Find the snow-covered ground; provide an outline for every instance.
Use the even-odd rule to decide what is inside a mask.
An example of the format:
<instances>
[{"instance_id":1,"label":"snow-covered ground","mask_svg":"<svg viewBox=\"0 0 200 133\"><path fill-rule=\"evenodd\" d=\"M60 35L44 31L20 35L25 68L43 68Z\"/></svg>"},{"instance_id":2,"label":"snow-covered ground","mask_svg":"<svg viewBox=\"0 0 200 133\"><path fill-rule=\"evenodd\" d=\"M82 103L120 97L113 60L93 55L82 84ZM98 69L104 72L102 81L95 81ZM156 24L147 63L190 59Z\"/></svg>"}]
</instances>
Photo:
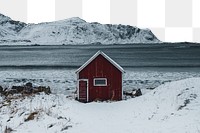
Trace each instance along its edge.
<instances>
[{"instance_id":1,"label":"snow-covered ground","mask_svg":"<svg viewBox=\"0 0 200 133\"><path fill-rule=\"evenodd\" d=\"M35 85L50 86L53 93L57 93L61 94L62 93L67 94L70 92L75 90L76 84L76 80L75 69L61 70L63 69L57 70L52 69L48 70L33 70L27 69L29 70L17 69L12 70L8 69L10 70L1 70L0 73L0 85L5 88L5 87L10 88L14 85L22 85L28 82L30 82L34 84Z\"/></svg>"},{"instance_id":2,"label":"snow-covered ground","mask_svg":"<svg viewBox=\"0 0 200 133\"><path fill-rule=\"evenodd\" d=\"M0 132L4 131L5 127L10 128L17 133L33 133L40 132L57 133L61 132L74 133L100 133L104 132L115 133L134 133L132 132L144 133L200 133L200 78L191 78L187 79L166 83L147 93L137 98L125 100L117 102L95 102L84 104L85 103L80 103L72 99L66 98L66 95L61 94L55 95L56 94L46 95L42 94L31 97L27 97L22 99L11 100L11 102L7 101L0 104ZM26 120L31 113L34 114L33 120Z\"/></svg>"},{"instance_id":3,"label":"snow-covered ground","mask_svg":"<svg viewBox=\"0 0 200 133\"><path fill-rule=\"evenodd\" d=\"M53 93L71 95L76 89L76 80L77 78L75 73L76 69L70 68L72 69L12 69L4 69L6 70L0 69L0 86L8 88L10 88L14 85L22 85L28 82L30 82L34 84L35 85L50 86ZM181 69L179 68L172 71L171 67L170 70L162 69L145 69L129 68L125 68L126 73L123 76L123 89L126 90L141 89L143 94L166 82L168 82L187 78L196 77L200 77L200 71L197 67L195 71L195 68L190 69Z\"/></svg>"}]
</instances>

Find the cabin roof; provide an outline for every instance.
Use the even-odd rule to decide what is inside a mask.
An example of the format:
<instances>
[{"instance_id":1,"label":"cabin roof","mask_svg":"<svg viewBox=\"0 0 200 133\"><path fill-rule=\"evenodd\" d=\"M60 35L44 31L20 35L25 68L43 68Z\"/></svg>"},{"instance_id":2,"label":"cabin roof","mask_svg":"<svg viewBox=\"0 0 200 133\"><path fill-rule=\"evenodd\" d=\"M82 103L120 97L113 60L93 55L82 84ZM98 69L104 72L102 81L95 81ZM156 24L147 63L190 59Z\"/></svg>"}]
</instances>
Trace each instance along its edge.
<instances>
[{"instance_id":1,"label":"cabin roof","mask_svg":"<svg viewBox=\"0 0 200 133\"><path fill-rule=\"evenodd\" d=\"M112 64L119 70L123 73L125 72L123 68L108 56L106 54L99 50L96 54L95 54L87 61L79 68L76 70L76 73L79 73L81 71L89 64L97 57L100 55L102 55L104 57Z\"/></svg>"}]
</instances>

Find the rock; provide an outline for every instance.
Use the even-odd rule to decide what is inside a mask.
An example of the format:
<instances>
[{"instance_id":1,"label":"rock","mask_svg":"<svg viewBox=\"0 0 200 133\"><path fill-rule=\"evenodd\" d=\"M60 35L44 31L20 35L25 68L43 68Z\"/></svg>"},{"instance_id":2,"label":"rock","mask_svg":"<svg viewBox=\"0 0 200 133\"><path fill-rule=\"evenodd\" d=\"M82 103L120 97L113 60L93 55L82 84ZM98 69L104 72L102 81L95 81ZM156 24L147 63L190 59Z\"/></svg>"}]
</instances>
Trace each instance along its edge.
<instances>
[{"instance_id":1,"label":"rock","mask_svg":"<svg viewBox=\"0 0 200 133\"><path fill-rule=\"evenodd\" d=\"M135 96L138 97L136 96L141 96L142 94L141 89L137 89L139 90L136 90Z\"/></svg>"},{"instance_id":2,"label":"rock","mask_svg":"<svg viewBox=\"0 0 200 133\"><path fill-rule=\"evenodd\" d=\"M3 88L4 87L0 86L0 93L4 92L3 91Z\"/></svg>"},{"instance_id":3,"label":"rock","mask_svg":"<svg viewBox=\"0 0 200 133\"><path fill-rule=\"evenodd\" d=\"M25 87L25 90L24 88L23 93L28 94L32 94L33 92L33 88L31 87Z\"/></svg>"},{"instance_id":4,"label":"rock","mask_svg":"<svg viewBox=\"0 0 200 133\"><path fill-rule=\"evenodd\" d=\"M72 128L72 125L69 125L65 126L65 127L61 129L61 131L68 130L70 128Z\"/></svg>"},{"instance_id":5,"label":"rock","mask_svg":"<svg viewBox=\"0 0 200 133\"><path fill-rule=\"evenodd\" d=\"M25 84L24 89L24 93L28 94L32 94L33 92L33 88L32 83L29 82Z\"/></svg>"},{"instance_id":6,"label":"rock","mask_svg":"<svg viewBox=\"0 0 200 133\"><path fill-rule=\"evenodd\" d=\"M51 124L47 126L49 127L47 128L52 128L54 125L55 124Z\"/></svg>"},{"instance_id":7,"label":"rock","mask_svg":"<svg viewBox=\"0 0 200 133\"><path fill-rule=\"evenodd\" d=\"M49 86L48 87L40 86L38 87L37 87L33 89L33 93L45 92L43 93L47 94L50 94L51 92L51 90Z\"/></svg>"},{"instance_id":8,"label":"rock","mask_svg":"<svg viewBox=\"0 0 200 133\"><path fill-rule=\"evenodd\" d=\"M25 94L28 95L35 94L40 92L44 92L46 94L50 94L51 92L51 90L49 86L47 87L43 86L33 87L32 83L29 82L27 83L23 86L12 86L12 88L10 89L3 89L0 85L0 92L1 94L6 96L16 94L23 94L21 95Z\"/></svg>"},{"instance_id":9,"label":"rock","mask_svg":"<svg viewBox=\"0 0 200 133\"><path fill-rule=\"evenodd\" d=\"M18 93L17 90L14 90L12 89L5 92L5 94L6 96L16 94Z\"/></svg>"},{"instance_id":10,"label":"rock","mask_svg":"<svg viewBox=\"0 0 200 133\"><path fill-rule=\"evenodd\" d=\"M33 86L31 82L29 82L24 85L27 87L32 88Z\"/></svg>"},{"instance_id":11,"label":"rock","mask_svg":"<svg viewBox=\"0 0 200 133\"><path fill-rule=\"evenodd\" d=\"M2 95L5 95L7 90L7 88L6 88L4 89L0 92Z\"/></svg>"},{"instance_id":12,"label":"rock","mask_svg":"<svg viewBox=\"0 0 200 133\"><path fill-rule=\"evenodd\" d=\"M44 90L45 94L50 94L51 92L49 85L45 90L45 92Z\"/></svg>"},{"instance_id":13,"label":"rock","mask_svg":"<svg viewBox=\"0 0 200 133\"><path fill-rule=\"evenodd\" d=\"M124 91L123 94L127 96L131 96L132 98L133 94L134 93L130 92Z\"/></svg>"},{"instance_id":14,"label":"rock","mask_svg":"<svg viewBox=\"0 0 200 133\"><path fill-rule=\"evenodd\" d=\"M147 88L146 89L152 90L156 88L154 87L149 87Z\"/></svg>"},{"instance_id":15,"label":"rock","mask_svg":"<svg viewBox=\"0 0 200 133\"><path fill-rule=\"evenodd\" d=\"M26 122L32 120L34 120L35 116L36 115L40 112L33 112L31 113L30 113L28 117L24 120Z\"/></svg>"},{"instance_id":16,"label":"rock","mask_svg":"<svg viewBox=\"0 0 200 133\"><path fill-rule=\"evenodd\" d=\"M10 133L14 131L12 128L6 126L5 131L4 129L4 133Z\"/></svg>"},{"instance_id":17,"label":"rock","mask_svg":"<svg viewBox=\"0 0 200 133\"><path fill-rule=\"evenodd\" d=\"M129 96L133 98L133 97L137 97L142 95L141 89L136 89L138 90L132 90L131 92L125 91L123 93L124 95Z\"/></svg>"},{"instance_id":18,"label":"rock","mask_svg":"<svg viewBox=\"0 0 200 133\"><path fill-rule=\"evenodd\" d=\"M24 91L25 87L24 89L24 86L12 86L12 88L10 89L18 91L16 92L18 93L22 93L20 92Z\"/></svg>"}]
</instances>

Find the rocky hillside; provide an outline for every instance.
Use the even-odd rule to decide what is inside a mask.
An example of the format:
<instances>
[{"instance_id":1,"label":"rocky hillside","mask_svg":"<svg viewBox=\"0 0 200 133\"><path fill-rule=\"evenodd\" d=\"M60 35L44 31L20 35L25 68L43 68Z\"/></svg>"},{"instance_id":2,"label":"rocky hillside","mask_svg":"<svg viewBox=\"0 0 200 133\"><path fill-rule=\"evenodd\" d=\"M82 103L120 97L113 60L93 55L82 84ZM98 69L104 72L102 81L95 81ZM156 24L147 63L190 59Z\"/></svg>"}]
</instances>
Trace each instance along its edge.
<instances>
[{"instance_id":1,"label":"rocky hillside","mask_svg":"<svg viewBox=\"0 0 200 133\"><path fill-rule=\"evenodd\" d=\"M24 41L28 42L32 44L47 44L51 45L56 44L109 44L115 44L138 43L156 43L160 42L152 32L148 29L141 29L127 25L123 25L101 24L96 22L92 23L89 23L77 17L59 21L45 23L33 24L26 24L22 22L15 21L3 15L0 15L0 42L8 43L9 42L17 42Z\"/></svg>"},{"instance_id":2,"label":"rocky hillside","mask_svg":"<svg viewBox=\"0 0 200 133\"><path fill-rule=\"evenodd\" d=\"M17 36L17 33L22 30L22 28L26 26L28 24L22 23L24 22L15 21L8 17L1 14L0 15L0 39L5 38L13 37Z\"/></svg>"}]
</instances>

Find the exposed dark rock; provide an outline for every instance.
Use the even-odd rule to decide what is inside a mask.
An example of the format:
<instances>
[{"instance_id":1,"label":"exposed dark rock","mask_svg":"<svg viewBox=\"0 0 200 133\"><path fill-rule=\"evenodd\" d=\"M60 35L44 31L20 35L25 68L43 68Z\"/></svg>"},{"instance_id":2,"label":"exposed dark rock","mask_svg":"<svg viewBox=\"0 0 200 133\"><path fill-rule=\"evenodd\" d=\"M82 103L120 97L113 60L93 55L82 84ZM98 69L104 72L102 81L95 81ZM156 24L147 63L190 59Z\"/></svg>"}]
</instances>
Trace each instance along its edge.
<instances>
[{"instance_id":1,"label":"exposed dark rock","mask_svg":"<svg viewBox=\"0 0 200 133\"><path fill-rule=\"evenodd\" d=\"M152 90L156 88L154 87L149 87L147 88L146 89Z\"/></svg>"},{"instance_id":2,"label":"exposed dark rock","mask_svg":"<svg viewBox=\"0 0 200 133\"><path fill-rule=\"evenodd\" d=\"M34 120L36 114L37 116L38 112L32 112L34 113L30 113L30 114L24 121L26 122L32 120Z\"/></svg>"},{"instance_id":3,"label":"exposed dark rock","mask_svg":"<svg viewBox=\"0 0 200 133\"><path fill-rule=\"evenodd\" d=\"M54 126L54 124L51 124L47 127L50 128Z\"/></svg>"},{"instance_id":4,"label":"exposed dark rock","mask_svg":"<svg viewBox=\"0 0 200 133\"><path fill-rule=\"evenodd\" d=\"M135 96L138 97L136 96L141 96L142 94L141 89L137 89L139 90L136 90Z\"/></svg>"},{"instance_id":5,"label":"exposed dark rock","mask_svg":"<svg viewBox=\"0 0 200 133\"><path fill-rule=\"evenodd\" d=\"M28 87L32 88L33 86L31 82L29 82L24 85L27 87Z\"/></svg>"},{"instance_id":6,"label":"exposed dark rock","mask_svg":"<svg viewBox=\"0 0 200 133\"><path fill-rule=\"evenodd\" d=\"M133 98L133 97L137 97L142 95L141 89L137 89L137 90L128 91L124 91L123 93L125 96L129 96Z\"/></svg>"},{"instance_id":7,"label":"exposed dark rock","mask_svg":"<svg viewBox=\"0 0 200 133\"><path fill-rule=\"evenodd\" d=\"M183 105L179 106L178 110L180 110L187 106L190 102L190 99L187 99L185 100Z\"/></svg>"},{"instance_id":8,"label":"exposed dark rock","mask_svg":"<svg viewBox=\"0 0 200 133\"><path fill-rule=\"evenodd\" d=\"M8 88L3 89L0 85L0 92L1 94L6 96L16 94L20 94L24 95L25 94L27 95L34 94L38 93L43 92L46 94L50 94L51 92L51 90L49 86L47 87L43 86L33 87L32 83L29 82L24 85L20 86L12 86L11 89L6 89Z\"/></svg>"},{"instance_id":9,"label":"exposed dark rock","mask_svg":"<svg viewBox=\"0 0 200 133\"><path fill-rule=\"evenodd\" d=\"M65 127L60 130L62 131L67 130L72 127L72 125L69 125L65 126Z\"/></svg>"},{"instance_id":10,"label":"exposed dark rock","mask_svg":"<svg viewBox=\"0 0 200 133\"><path fill-rule=\"evenodd\" d=\"M187 99L185 99L183 105L180 105L178 109L178 110L182 110L184 108L189 104L192 103L190 102L197 98L197 94L190 94L190 97ZM183 93L182 91L182 93L177 95L178 96L182 95ZM189 88L184 89L187 90L189 90Z\"/></svg>"},{"instance_id":11,"label":"exposed dark rock","mask_svg":"<svg viewBox=\"0 0 200 133\"><path fill-rule=\"evenodd\" d=\"M50 94L51 92L51 90L49 86L48 87L40 86L38 87L33 89L33 93L45 92L43 93L47 94Z\"/></svg>"},{"instance_id":12,"label":"exposed dark rock","mask_svg":"<svg viewBox=\"0 0 200 133\"><path fill-rule=\"evenodd\" d=\"M13 90L17 90L18 93L20 93L24 90L24 86L12 86L11 90L12 89Z\"/></svg>"},{"instance_id":13,"label":"exposed dark rock","mask_svg":"<svg viewBox=\"0 0 200 133\"><path fill-rule=\"evenodd\" d=\"M3 88L4 87L0 86L0 93L4 92L3 91Z\"/></svg>"},{"instance_id":14,"label":"exposed dark rock","mask_svg":"<svg viewBox=\"0 0 200 133\"><path fill-rule=\"evenodd\" d=\"M4 129L4 133L10 133L14 131L12 128L6 126L5 131Z\"/></svg>"},{"instance_id":15,"label":"exposed dark rock","mask_svg":"<svg viewBox=\"0 0 200 133\"><path fill-rule=\"evenodd\" d=\"M5 92L6 97L7 96L11 94L11 95L19 93L16 91L18 90L11 89Z\"/></svg>"},{"instance_id":16,"label":"exposed dark rock","mask_svg":"<svg viewBox=\"0 0 200 133\"><path fill-rule=\"evenodd\" d=\"M46 94L50 94L51 92L51 90L49 86L45 89L44 93L45 91Z\"/></svg>"}]
</instances>

